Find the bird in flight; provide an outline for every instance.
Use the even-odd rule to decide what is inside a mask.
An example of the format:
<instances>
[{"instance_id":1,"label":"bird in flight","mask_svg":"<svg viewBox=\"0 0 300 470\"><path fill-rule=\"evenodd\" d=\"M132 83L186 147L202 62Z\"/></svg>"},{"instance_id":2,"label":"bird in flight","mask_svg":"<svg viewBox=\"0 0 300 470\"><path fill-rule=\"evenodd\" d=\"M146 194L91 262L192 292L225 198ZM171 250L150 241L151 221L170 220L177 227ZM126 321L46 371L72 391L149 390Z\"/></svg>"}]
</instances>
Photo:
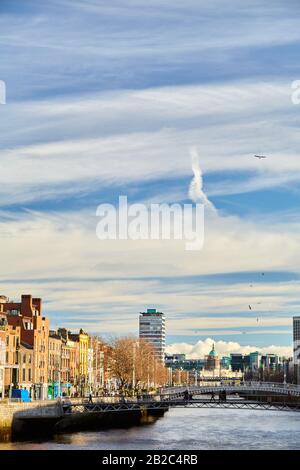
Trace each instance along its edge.
<instances>
[{"instance_id":1,"label":"bird in flight","mask_svg":"<svg viewBox=\"0 0 300 470\"><path fill-rule=\"evenodd\" d=\"M189 196L192 201L201 203L205 206L216 212L216 208L212 203L207 197L203 190L203 180L202 171L200 167L199 160L199 156L197 150L192 147L190 151L192 159L192 168L194 176L190 184L189 191Z\"/></svg>"},{"instance_id":2,"label":"bird in flight","mask_svg":"<svg viewBox=\"0 0 300 470\"><path fill-rule=\"evenodd\" d=\"M262 159L266 159L267 157L263 155L254 155L255 158Z\"/></svg>"},{"instance_id":3,"label":"bird in flight","mask_svg":"<svg viewBox=\"0 0 300 470\"><path fill-rule=\"evenodd\" d=\"M250 304L249 306L249 310L252 310L252 308Z\"/></svg>"}]
</instances>

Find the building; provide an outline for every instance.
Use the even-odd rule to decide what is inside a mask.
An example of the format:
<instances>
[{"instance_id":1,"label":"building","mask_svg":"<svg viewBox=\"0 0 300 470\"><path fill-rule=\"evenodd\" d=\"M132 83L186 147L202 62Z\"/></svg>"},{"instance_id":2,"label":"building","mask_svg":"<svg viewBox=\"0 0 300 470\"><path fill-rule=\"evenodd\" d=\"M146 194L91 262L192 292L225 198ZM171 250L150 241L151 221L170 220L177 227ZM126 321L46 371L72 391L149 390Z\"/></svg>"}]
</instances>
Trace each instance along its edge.
<instances>
[{"instance_id":1,"label":"building","mask_svg":"<svg viewBox=\"0 0 300 470\"><path fill-rule=\"evenodd\" d=\"M6 330L5 323L5 319L0 317L0 399L4 399L4 373L5 369L6 353L6 335L5 328Z\"/></svg>"},{"instance_id":2,"label":"building","mask_svg":"<svg viewBox=\"0 0 300 470\"><path fill-rule=\"evenodd\" d=\"M254 351L256 352L251 352L249 355L249 368L252 373L257 374L258 374L259 371L261 366L261 360L262 356L260 352Z\"/></svg>"},{"instance_id":3,"label":"building","mask_svg":"<svg viewBox=\"0 0 300 470\"><path fill-rule=\"evenodd\" d=\"M167 367L172 365L173 364L180 362L184 362L186 359L186 355L184 354L166 354L165 357L165 364Z\"/></svg>"},{"instance_id":4,"label":"building","mask_svg":"<svg viewBox=\"0 0 300 470\"><path fill-rule=\"evenodd\" d=\"M71 396L76 395L80 392L80 348L79 335L73 334L65 328L59 328L56 333L61 340L61 390L63 394Z\"/></svg>"},{"instance_id":5,"label":"building","mask_svg":"<svg viewBox=\"0 0 300 470\"><path fill-rule=\"evenodd\" d=\"M164 313L163 313L151 308L144 312L140 312L139 321L139 336L140 340L144 340L148 342L152 345L154 352L155 356L162 362L164 362L165 352L165 317Z\"/></svg>"},{"instance_id":6,"label":"building","mask_svg":"<svg viewBox=\"0 0 300 470\"><path fill-rule=\"evenodd\" d=\"M93 365L94 367L94 352L92 347L89 347L88 350L88 381L89 391L91 392L93 388L94 382L94 370Z\"/></svg>"},{"instance_id":7,"label":"building","mask_svg":"<svg viewBox=\"0 0 300 470\"><path fill-rule=\"evenodd\" d=\"M75 341L72 340L68 337L66 344L69 350L69 380L70 386L69 391L71 395L77 394L78 390L79 380L79 343Z\"/></svg>"},{"instance_id":8,"label":"building","mask_svg":"<svg viewBox=\"0 0 300 470\"><path fill-rule=\"evenodd\" d=\"M95 336L91 336L89 339L90 347L93 351L93 366L92 389L92 394L96 395L100 394L104 388L104 369L105 361L104 363L105 353L105 347L99 338Z\"/></svg>"},{"instance_id":9,"label":"building","mask_svg":"<svg viewBox=\"0 0 300 470\"><path fill-rule=\"evenodd\" d=\"M204 369L205 364L205 360L203 359L188 359L185 354L177 354L167 355L166 353L165 358L165 366L168 368L175 369L179 369L187 371L191 371L193 370L200 371Z\"/></svg>"},{"instance_id":10,"label":"building","mask_svg":"<svg viewBox=\"0 0 300 470\"><path fill-rule=\"evenodd\" d=\"M224 369L231 370L231 358L228 356L223 356L221 359L220 363L221 369Z\"/></svg>"},{"instance_id":11,"label":"building","mask_svg":"<svg viewBox=\"0 0 300 470\"><path fill-rule=\"evenodd\" d=\"M68 347L68 343L66 339L63 338L61 341L61 367L60 371L61 379L61 392L63 396L69 396L70 394L71 385L70 378L70 348Z\"/></svg>"},{"instance_id":12,"label":"building","mask_svg":"<svg viewBox=\"0 0 300 470\"><path fill-rule=\"evenodd\" d=\"M8 361L5 367L5 387L7 392L13 387L18 387L22 382L21 378L19 374L20 364L19 352L21 343L28 346L32 347L33 351L32 386L32 397L39 399L47 398L48 394L48 350L49 322L47 318L42 316L42 300L39 298L34 298L30 295L21 295L21 302L17 302L11 301L3 295L0 299L2 311L0 315L5 314L8 327L7 330L8 340L7 349Z\"/></svg>"},{"instance_id":13,"label":"building","mask_svg":"<svg viewBox=\"0 0 300 470\"><path fill-rule=\"evenodd\" d=\"M230 353L231 361L231 368L234 373L234 371L239 372L237 371L243 372L244 370L244 358L242 354L238 353L232 353L231 355Z\"/></svg>"},{"instance_id":14,"label":"building","mask_svg":"<svg viewBox=\"0 0 300 470\"><path fill-rule=\"evenodd\" d=\"M53 398L55 398L61 395L61 368L62 346L62 340L60 336L57 332L51 330L49 334L49 344L48 351L49 349L48 370L48 395Z\"/></svg>"},{"instance_id":15,"label":"building","mask_svg":"<svg viewBox=\"0 0 300 470\"><path fill-rule=\"evenodd\" d=\"M297 317L293 317L293 352L294 364L295 374L297 378L297 383L300 384L300 316L295 316Z\"/></svg>"},{"instance_id":16,"label":"building","mask_svg":"<svg viewBox=\"0 0 300 470\"><path fill-rule=\"evenodd\" d=\"M209 371L215 371L218 373L219 373L220 367L220 360L218 355L215 349L215 346L214 343L212 349L206 358L205 369Z\"/></svg>"},{"instance_id":17,"label":"building","mask_svg":"<svg viewBox=\"0 0 300 470\"><path fill-rule=\"evenodd\" d=\"M80 328L79 334L73 334L69 333L68 338L72 341L77 342L79 346L79 360L78 383L78 390L81 396L83 396L88 393L89 389L88 384L88 358L89 338L88 334L81 329Z\"/></svg>"},{"instance_id":18,"label":"building","mask_svg":"<svg viewBox=\"0 0 300 470\"><path fill-rule=\"evenodd\" d=\"M5 359L4 379L5 395L10 397L12 388L16 388L19 387L19 374L20 362L19 351L21 339L21 330L20 326L9 325L7 322L5 330L5 346L6 344Z\"/></svg>"},{"instance_id":19,"label":"building","mask_svg":"<svg viewBox=\"0 0 300 470\"><path fill-rule=\"evenodd\" d=\"M19 387L28 391L31 396L33 389L33 385L32 383L33 379L34 353L33 346L21 341L19 352L19 359L20 357L19 364Z\"/></svg>"}]
</instances>

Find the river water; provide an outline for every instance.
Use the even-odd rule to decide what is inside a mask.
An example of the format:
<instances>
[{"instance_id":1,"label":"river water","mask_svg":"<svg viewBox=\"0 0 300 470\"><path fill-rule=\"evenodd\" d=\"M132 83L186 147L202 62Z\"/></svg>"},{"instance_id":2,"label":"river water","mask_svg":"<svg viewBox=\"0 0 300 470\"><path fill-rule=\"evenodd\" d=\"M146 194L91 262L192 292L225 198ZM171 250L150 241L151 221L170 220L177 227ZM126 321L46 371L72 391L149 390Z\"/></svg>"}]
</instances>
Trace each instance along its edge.
<instances>
[{"instance_id":1,"label":"river water","mask_svg":"<svg viewBox=\"0 0 300 470\"><path fill-rule=\"evenodd\" d=\"M128 450L133 449L149 450L212 449L300 449L300 413L292 412L256 410L211 409L172 409L154 423L123 430L116 429L56 435L51 440L7 443L0 443L0 449L14 450L55 449L65 450L80 449Z\"/></svg>"}]
</instances>

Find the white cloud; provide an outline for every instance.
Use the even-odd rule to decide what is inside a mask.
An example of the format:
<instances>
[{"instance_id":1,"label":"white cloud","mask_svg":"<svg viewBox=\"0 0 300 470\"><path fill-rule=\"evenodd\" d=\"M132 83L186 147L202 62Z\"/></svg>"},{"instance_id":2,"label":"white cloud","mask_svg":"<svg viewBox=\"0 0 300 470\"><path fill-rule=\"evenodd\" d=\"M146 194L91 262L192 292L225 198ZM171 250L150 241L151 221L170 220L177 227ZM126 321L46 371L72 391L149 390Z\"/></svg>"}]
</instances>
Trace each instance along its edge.
<instances>
[{"instance_id":1,"label":"white cloud","mask_svg":"<svg viewBox=\"0 0 300 470\"><path fill-rule=\"evenodd\" d=\"M292 331L291 317L299 311L299 281L273 282L267 271L282 270L299 270L299 231L295 230L293 224L282 227L281 223L267 220L266 226L234 217L225 218L219 215L209 222L204 250L192 254L184 250L184 243L172 241L99 241L95 235L96 218L87 211L57 214L33 212L25 213L22 218L15 214L2 211L1 216L3 221L0 225L1 261L5 269L2 274L2 293L14 298L23 293L32 293L46 300L44 313L53 316L60 312L69 312L65 319L79 325L85 320L92 331L111 331L113 321L120 320L120 332L137 331L137 315L140 310L150 305L157 306L165 311L168 319L168 334L189 336L202 335L210 329L210 334L241 334L250 331L257 334L286 332L282 328ZM264 281L260 275L250 276L248 283L220 280L216 283L191 277L200 275L257 270L265 271ZM247 310L250 303L253 311Z\"/></svg>"},{"instance_id":2,"label":"white cloud","mask_svg":"<svg viewBox=\"0 0 300 470\"><path fill-rule=\"evenodd\" d=\"M187 185L191 176L188 148L192 145L199 147L207 194L220 196L277 187L293 190L299 182L300 174L298 118L299 109L291 104L290 71L280 67L281 79L262 79L240 80L235 65L244 55L250 68L259 46L286 45L300 40L298 9L287 11L286 2L234 1L177 1L151 0L145 5L138 1L117 1L114 5L103 1L58 2L53 0L51 7L35 8L25 16L12 11L0 19L3 73L7 78L9 103L1 108L1 138L0 161L1 170L0 205L16 204L20 207L42 201L68 198L109 187L142 188L146 182L187 177ZM206 221L206 238L204 250L198 253L186 253L181 242L100 242L95 237L94 207L79 211L9 213L1 212L0 234L2 273L3 290L14 298L22 292L33 292L48 301L46 308L52 314L61 310L70 312L69 321L80 326L83 317L96 332L119 324L121 332L136 328L136 312L145 305L159 303L170 315L170 330L191 335L192 327L220 331L252 326L253 319L240 316L250 302L259 306L266 329L274 332L287 325L291 304L298 311L299 282L257 285L251 290L241 283L212 285L190 280L189 276L229 272L285 270L299 272L299 224L294 215L280 220L276 216L242 219L222 213ZM168 190L166 183L158 196L167 201L186 195L187 187ZM214 79L210 84L197 84L198 66ZM160 87L154 84L184 82L190 78L193 85ZM251 157L256 152L267 153L269 158L262 163ZM212 317L225 311L230 313L228 320ZM206 176L218 176L218 182L207 184ZM213 76L216 63L222 75ZM68 22L62 11L68 7ZM27 67L22 71L17 65L25 63ZM255 71L260 71L262 55ZM177 280L177 276L186 277L185 282ZM118 91L106 91L107 85ZM124 86L140 88L124 90Z\"/></svg>"},{"instance_id":3,"label":"white cloud","mask_svg":"<svg viewBox=\"0 0 300 470\"><path fill-rule=\"evenodd\" d=\"M248 354L251 352L259 351L263 354L278 354L279 356L292 357L292 348L284 346L274 346L274 345L263 347L264 348L253 346L243 346L236 342L216 341L210 338L206 338L205 340L199 340L196 344L182 343L177 343L167 346L167 352L170 354L174 354L179 353L186 354L187 358L195 359L196 358L202 358L209 353L212 348L212 345L215 344L215 348L219 356L226 356L235 353Z\"/></svg>"},{"instance_id":4,"label":"white cloud","mask_svg":"<svg viewBox=\"0 0 300 470\"><path fill-rule=\"evenodd\" d=\"M299 109L291 105L289 83L279 82L259 83L239 82L213 86L199 85L119 92L84 96L71 100L62 99L50 102L10 104L3 109L3 145L7 144L0 152L2 183L0 188L1 204L24 203L42 198L50 199L95 188L99 185L138 184L155 179L190 176L191 172L188 151L190 145L198 146L204 174L215 172L244 172L245 176L242 181L237 174L233 184L231 179L208 185L208 194L217 195L233 194L298 183L300 164L298 153L300 138L293 124ZM267 153L269 158L261 163L252 157L255 152ZM182 196L187 191L183 187Z\"/></svg>"}]
</instances>

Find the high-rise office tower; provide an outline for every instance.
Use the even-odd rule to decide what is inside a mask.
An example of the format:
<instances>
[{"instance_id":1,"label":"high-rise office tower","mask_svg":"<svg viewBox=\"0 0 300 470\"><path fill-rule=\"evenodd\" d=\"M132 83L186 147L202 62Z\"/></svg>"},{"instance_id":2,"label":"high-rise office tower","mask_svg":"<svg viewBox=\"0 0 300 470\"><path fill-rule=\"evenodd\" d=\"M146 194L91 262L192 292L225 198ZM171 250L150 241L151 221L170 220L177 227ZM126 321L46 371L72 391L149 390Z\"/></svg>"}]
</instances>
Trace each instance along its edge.
<instances>
[{"instance_id":1,"label":"high-rise office tower","mask_svg":"<svg viewBox=\"0 0 300 470\"><path fill-rule=\"evenodd\" d=\"M140 312L139 321L139 338L144 340L150 343L154 349L155 355L158 358L164 363L165 347L165 316L163 312L158 312L154 309L150 308L145 312Z\"/></svg>"}]
</instances>

